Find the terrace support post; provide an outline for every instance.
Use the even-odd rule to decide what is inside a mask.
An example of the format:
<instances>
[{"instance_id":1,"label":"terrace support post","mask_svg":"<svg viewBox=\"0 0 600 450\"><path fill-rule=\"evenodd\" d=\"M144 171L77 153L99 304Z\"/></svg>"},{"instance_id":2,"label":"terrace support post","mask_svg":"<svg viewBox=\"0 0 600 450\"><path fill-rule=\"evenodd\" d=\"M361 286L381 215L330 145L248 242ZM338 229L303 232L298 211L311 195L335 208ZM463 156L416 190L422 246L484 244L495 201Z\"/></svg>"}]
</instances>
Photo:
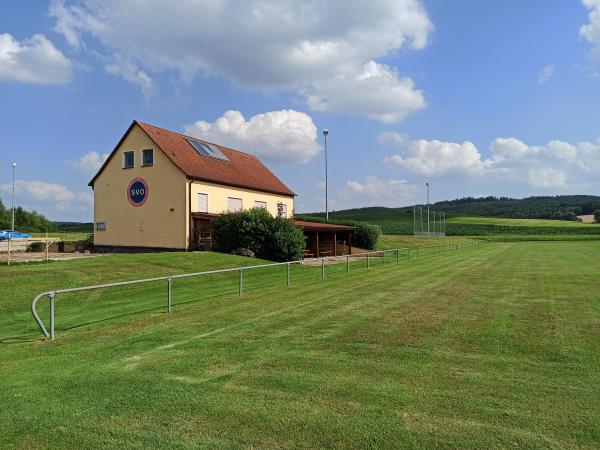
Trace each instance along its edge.
<instances>
[{"instance_id":1,"label":"terrace support post","mask_svg":"<svg viewBox=\"0 0 600 450\"><path fill-rule=\"evenodd\" d=\"M334 243L334 257L337 257L337 233L335 232L333 233Z\"/></svg>"},{"instance_id":2,"label":"terrace support post","mask_svg":"<svg viewBox=\"0 0 600 450\"><path fill-rule=\"evenodd\" d=\"M287 287L290 287L291 283L291 265L289 262L287 265Z\"/></svg>"},{"instance_id":3,"label":"terrace support post","mask_svg":"<svg viewBox=\"0 0 600 450\"><path fill-rule=\"evenodd\" d=\"M323 257L321 260L321 271L322 279L326 278L325 277L325 260Z\"/></svg>"},{"instance_id":4,"label":"terrace support post","mask_svg":"<svg viewBox=\"0 0 600 450\"><path fill-rule=\"evenodd\" d=\"M352 233L350 230L348 233L348 254L352 255L351 254L352 247L351 242Z\"/></svg>"},{"instance_id":5,"label":"terrace support post","mask_svg":"<svg viewBox=\"0 0 600 450\"><path fill-rule=\"evenodd\" d=\"M172 311L172 293L171 295L172 289L172 277L169 277L167 280L167 288L168 302L167 307L168 305L168 314L171 315Z\"/></svg>"},{"instance_id":6,"label":"terrace support post","mask_svg":"<svg viewBox=\"0 0 600 450\"><path fill-rule=\"evenodd\" d=\"M243 295L243 269L240 269L239 272L239 296L242 297Z\"/></svg>"},{"instance_id":7,"label":"terrace support post","mask_svg":"<svg viewBox=\"0 0 600 450\"><path fill-rule=\"evenodd\" d=\"M56 295L54 291L53 291L48 294L50 307L50 340L54 340L55 336L55 299Z\"/></svg>"},{"instance_id":8,"label":"terrace support post","mask_svg":"<svg viewBox=\"0 0 600 450\"><path fill-rule=\"evenodd\" d=\"M346 260L346 264L347 274L351 273L350 272L350 264L349 260L350 256L348 255L347 254Z\"/></svg>"},{"instance_id":9,"label":"terrace support post","mask_svg":"<svg viewBox=\"0 0 600 450\"><path fill-rule=\"evenodd\" d=\"M316 257L318 258L320 255L319 236L319 231L316 231Z\"/></svg>"}]
</instances>

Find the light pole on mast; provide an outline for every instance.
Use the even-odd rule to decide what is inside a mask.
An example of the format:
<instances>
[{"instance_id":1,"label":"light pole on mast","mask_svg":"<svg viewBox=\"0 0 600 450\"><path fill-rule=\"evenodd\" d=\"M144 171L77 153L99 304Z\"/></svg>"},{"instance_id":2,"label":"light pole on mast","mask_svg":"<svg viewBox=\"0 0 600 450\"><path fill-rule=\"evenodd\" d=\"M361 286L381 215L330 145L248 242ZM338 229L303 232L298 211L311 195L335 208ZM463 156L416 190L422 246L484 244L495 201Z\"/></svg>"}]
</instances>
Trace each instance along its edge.
<instances>
[{"instance_id":1,"label":"light pole on mast","mask_svg":"<svg viewBox=\"0 0 600 450\"><path fill-rule=\"evenodd\" d=\"M430 186L429 182L426 182L427 192L427 226L428 238L430 235Z\"/></svg>"},{"instance_id":2,"label":"light pole on mast","mask_svg":"<svg viewBox=\"0 0 600 450\"><path fill-rule=\"evenodd\" d=\"M12 219L11 230L15 230L15 205L14 201L15 191L15 174L16 162L13 162L12 167Z\"/></svg>"},{"instance_id":3,"label":"light pole on mast","mask_svg":"<svg viewBox=\"0 0 600 450\"><path fill-rule=\"evenodd\" d=\"M329 129L323 129L324 142L324 146L325 166L325 202L326 218L327 222L329 220L328 201L328 162L327 141L327 137L329 133Z\"/></svg>"}]
</instances>

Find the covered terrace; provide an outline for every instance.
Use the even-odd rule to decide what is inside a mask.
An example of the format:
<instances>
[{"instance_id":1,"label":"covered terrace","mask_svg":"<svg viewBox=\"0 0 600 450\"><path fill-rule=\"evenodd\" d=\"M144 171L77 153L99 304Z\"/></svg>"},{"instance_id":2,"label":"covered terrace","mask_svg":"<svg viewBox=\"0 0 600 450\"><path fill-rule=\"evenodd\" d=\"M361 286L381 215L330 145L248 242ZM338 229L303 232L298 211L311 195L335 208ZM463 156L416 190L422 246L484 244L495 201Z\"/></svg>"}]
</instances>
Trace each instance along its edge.
<instances>
[{"instance_id":1,"label":"covered terrace","mask_svg":"<svg viewBox=\"0 0 600 450\"><path fill-rule=\"evenodd\" d=\"M354 227L334 224L313 222L294 220L293 223L304 232L306 243L305 258L317 257L340 256L351 254L351 245L352 235L355 229Z\"/></svg>"}]
</instances>

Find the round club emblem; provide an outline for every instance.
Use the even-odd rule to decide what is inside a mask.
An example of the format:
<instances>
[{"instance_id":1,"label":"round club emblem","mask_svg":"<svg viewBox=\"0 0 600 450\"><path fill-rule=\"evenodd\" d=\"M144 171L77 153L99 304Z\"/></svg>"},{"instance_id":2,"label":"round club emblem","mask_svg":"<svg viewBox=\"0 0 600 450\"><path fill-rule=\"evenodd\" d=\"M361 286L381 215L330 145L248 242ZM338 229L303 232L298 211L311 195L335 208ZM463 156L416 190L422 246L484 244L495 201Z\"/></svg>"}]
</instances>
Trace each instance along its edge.
<instances>
[{"instance_id":1,"label":"round club emblem","mask_svg":"<svg viewBox=\"0 0 600 450\"><path fill-rule=\"evenodd\" d=\"M148 183L142 178L135 178L128 184L127 194L130 204L136 207L142 206L147 200L148 196Z\"/></svg>"}]
</instances>

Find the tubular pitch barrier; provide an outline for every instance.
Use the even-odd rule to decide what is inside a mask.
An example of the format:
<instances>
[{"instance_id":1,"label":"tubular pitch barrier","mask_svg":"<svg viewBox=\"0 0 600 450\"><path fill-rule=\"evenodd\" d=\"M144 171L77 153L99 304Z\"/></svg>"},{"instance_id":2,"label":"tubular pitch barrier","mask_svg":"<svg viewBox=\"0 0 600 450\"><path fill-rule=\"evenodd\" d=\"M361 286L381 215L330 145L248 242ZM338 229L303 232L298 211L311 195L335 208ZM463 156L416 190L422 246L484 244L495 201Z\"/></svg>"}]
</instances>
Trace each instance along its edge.
<instances>
[{"instance_id":1,"label":"tubular pitch barrier","mask_svg":"<svg viewBox=\"0 0 600 450\"><path fill-rule=\"evenodd\" d=\"M341 261L346 257L346 273L350 275L350 257L366 258L367 269L371 269L371 259L373 255L382 258L382 265L386 265L385 258L386 253L395 254L396 264L402 260L401 254L405 251L407 262L411 257L411 250L414 250L413 259L423 256L423 249L431 249L433 255L449 251L458 251L465 248L470 248L476 245L487 244L487 241L474 241L469 243L436 245L411 248L402 248L372 251L350 255L331 257L325 257L277 263L270 263L266 264L233 268L174 275L95 285L74 288L60 289L42 292L32 300L31 309L33 317L45 337L50 340L55 340L55 307L57 296L61 294L111 288L116 287L155 282L166 282L167 301L166 306L167 314L172 315L172 286L173 280L200 276L207 276L217 274L239 272L239 296L243 297L244 287L244 271L255 270L278 266L287 266L287 286L291 288L291 266L295 264L300 265L320 260L321 272L321 278L326 279L325 261ZM43 297L47 297L49 301L50 329L47 329L36 310L36 305Z\"/></svg>"}]
</instances>

